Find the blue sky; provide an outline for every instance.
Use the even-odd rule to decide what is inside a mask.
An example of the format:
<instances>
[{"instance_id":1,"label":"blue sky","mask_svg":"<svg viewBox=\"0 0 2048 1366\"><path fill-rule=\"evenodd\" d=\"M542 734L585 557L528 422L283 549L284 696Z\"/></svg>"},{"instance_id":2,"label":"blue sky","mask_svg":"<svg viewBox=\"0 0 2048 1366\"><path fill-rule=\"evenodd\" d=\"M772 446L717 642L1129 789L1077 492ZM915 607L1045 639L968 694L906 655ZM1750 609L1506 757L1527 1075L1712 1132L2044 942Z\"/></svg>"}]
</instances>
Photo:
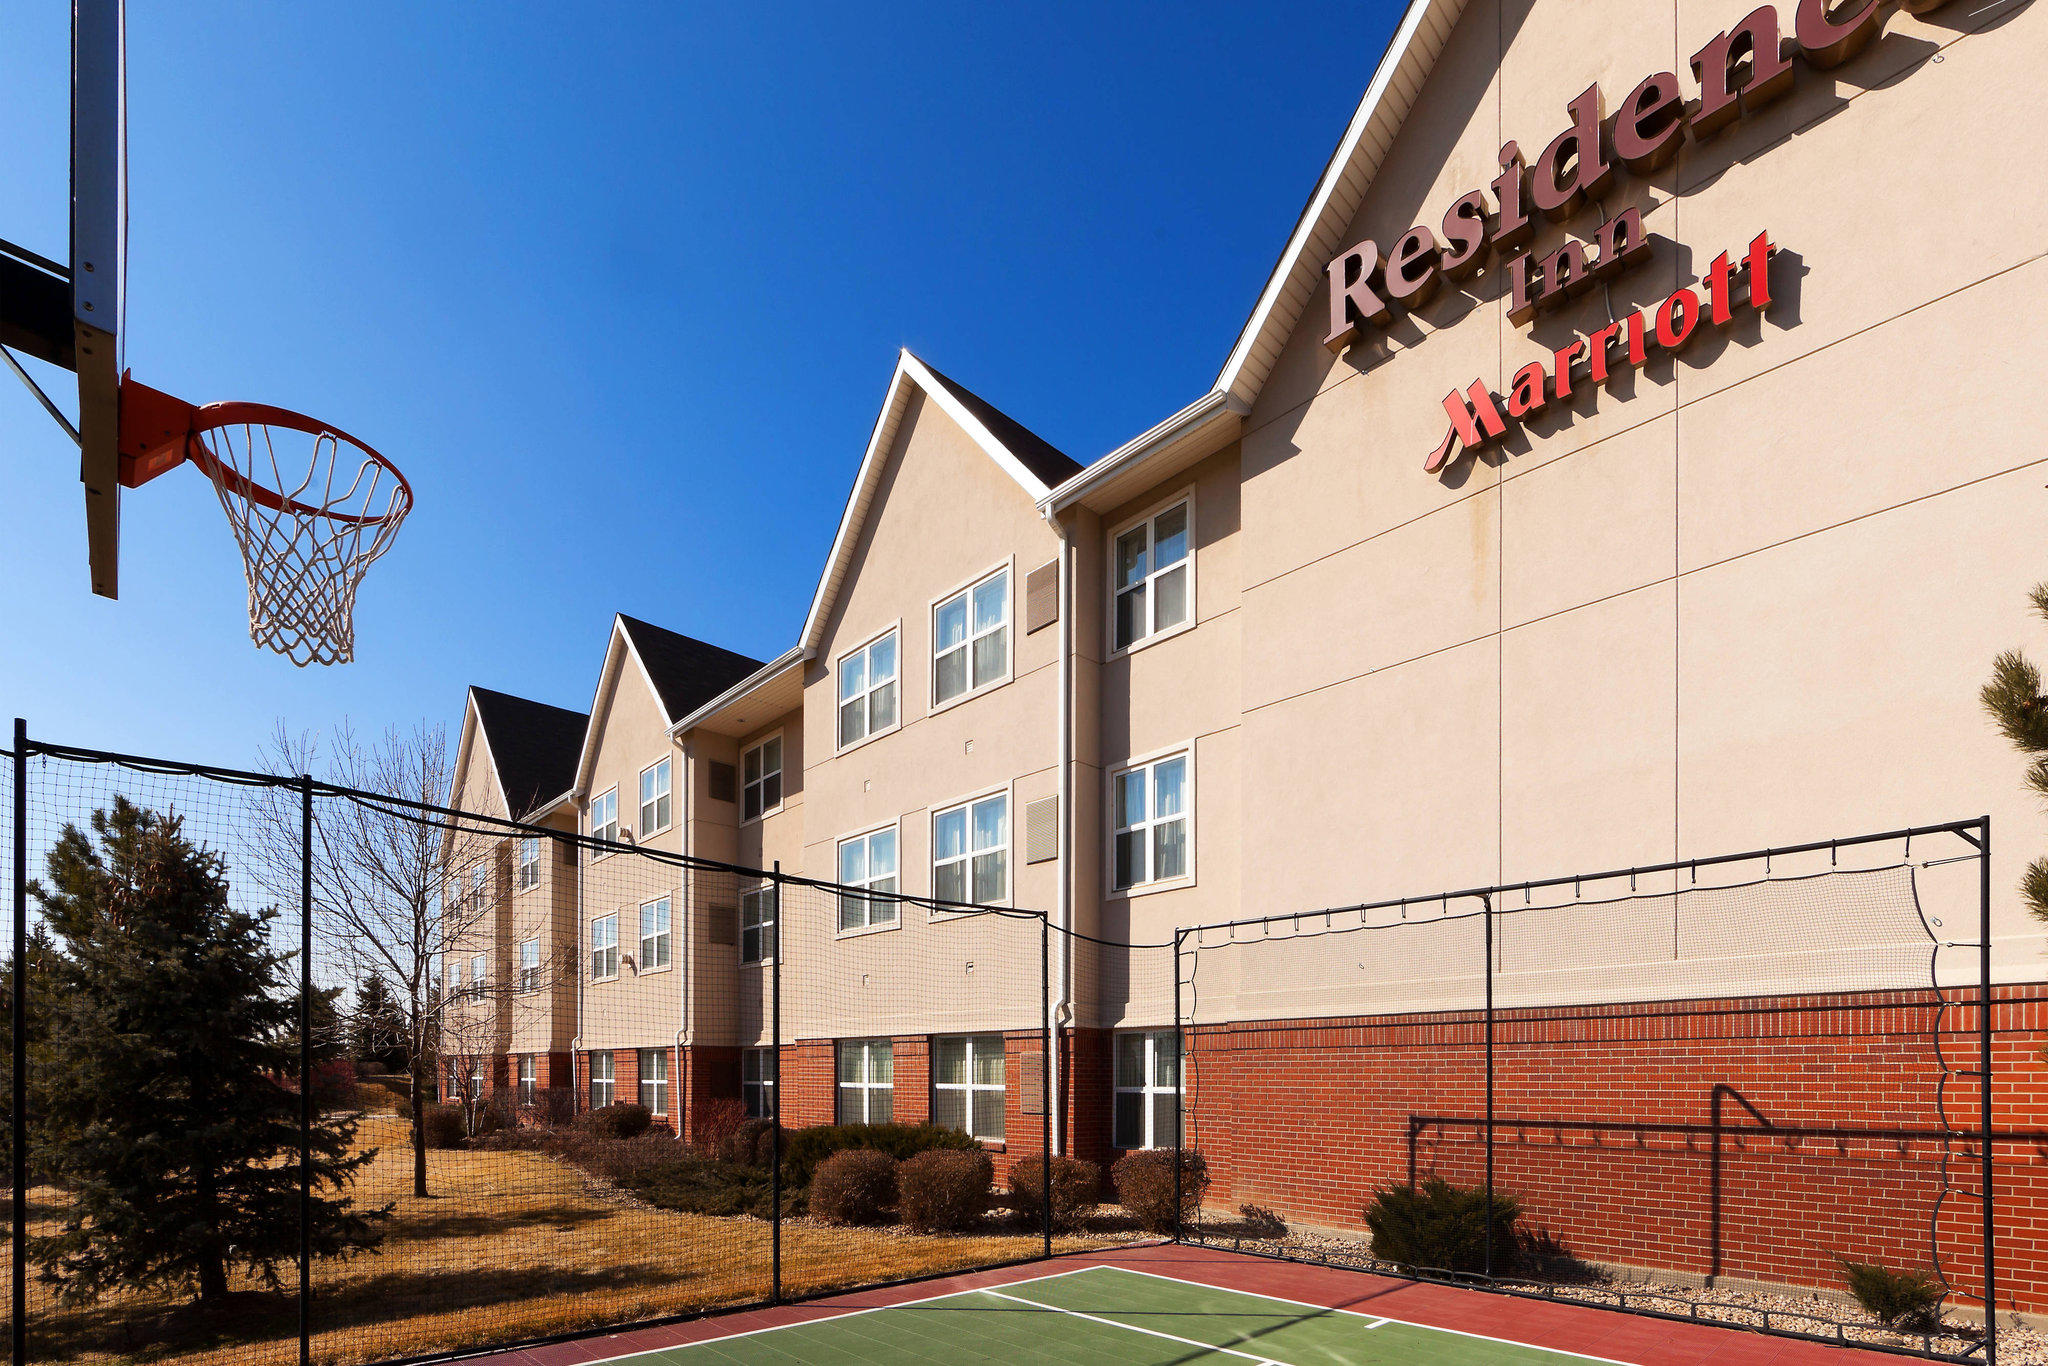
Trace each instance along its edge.
<instances>
[{"instance_id":1,"label":"blue sky","mask_svg":"<svg viewBox=\"0 0 2048 1366\"><path fill-rule=\"evenodd\" d=\"M278 717L295 729L458 721L463 686L474 682L580 708L589 704L611 614L622 610L763 658L789 646L807 605L899 346L907 346L1085 463L1205 392L1378 59L1399 7L1380 0L1354 5L959 6L133 5L130 12L131 224L127 360L139 378L195 401L252 398L320 414L378 445L414 482L418 508L358 600L357 663L303 671L249 644L239 558L206 480L184 469L126 497L121 601L90 595L75 451L9 375L0 391L0 709L49 739L230 764L247 763ZM39 0L10 12L0 69L0 236L57 257L66 250L68 4Z\"/></svg>"}]
</instances>

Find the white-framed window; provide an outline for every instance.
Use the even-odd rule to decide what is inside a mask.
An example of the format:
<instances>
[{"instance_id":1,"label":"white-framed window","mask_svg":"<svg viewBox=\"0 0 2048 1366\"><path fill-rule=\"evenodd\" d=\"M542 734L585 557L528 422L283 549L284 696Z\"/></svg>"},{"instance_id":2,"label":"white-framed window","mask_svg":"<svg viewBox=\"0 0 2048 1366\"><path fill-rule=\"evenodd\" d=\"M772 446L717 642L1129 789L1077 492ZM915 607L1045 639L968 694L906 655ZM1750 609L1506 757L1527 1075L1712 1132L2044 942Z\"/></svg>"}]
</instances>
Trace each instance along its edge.
<instances>
[{"instance_id":1,"label":"white-framed window","mask_svg":"<svg viewBox=\"0 0 2048 1366\"><path fill-rule=\"evenodd\" d=\"M590 1070L589 1103L592 1110L614 1104L615 1093L614 1054L607 1049L590 1053Z\"/></svg>"},{"instance_id":2,"label":"white-framed window","mask_svg":"<svg viewBox=\"0 0 2048 1366\"><path fill-rule=\"evenodd\" d=\"M745 751L742 760L742 792L741 815L743 821L755 819L778 810L782 801L783 763L783 737L777 733Z\"/></svg>"},{"instance_id":3,"label":"white-framed window","mask_svg":"<svg viewBox=\"0 0 2048 1366\"><path fill-rule=\"evenodd\" d=\"M898 718L898 634L894 628L869 644L841 658L838 663L838 746L843 749L894 726Z\"/></svg>"},{"instance_id":4,"label":"white-framed window","mask_svg":"<svg viewBox=\"0 0 2048 1366\"><path fill-rule=\"evenodd\" d=\"M537 1101L537 1069L535 1056L530 1054L520 1056L518 1060L517 1083L518 1103L523 1106L533 1106Z\"/></svg>"},{"instance_id":5,"label":"white-framed window","mask_svg":"<svg viewBox=\"0 0 2048 1366\"><path fill-rule=\"evenodd\" d=\"M932 620L933 658L933 698L935 707L1009 677L1010 575L1006 566L934 606Z\"/></svg>"},{"instance_id":6,"label":"white-framed window","mask_svg":"<svg viewBox=\"0 0 2048 1366\"><path fill-rule=\"evenodd\" d=\"M518 843L516 873L516 888L521 891L532 889L539 884L541 841L539 836L523 836Z\"/></svg>"},{"instance_id":7,"label":"white-framed window","mask_svg":"<svg viewBox=\"0 0 2048 1366\"><path fill-rule=\"evenodd\" d=\"M619 835L617 815L617 788L612 788L591 800L588 817L589 831L591 838L608 843L616 843ZM612 851L604 850L593 850L593 858L601 857Z\"/></svg>"},{"instance_id":8,"label":"white-framed window","mask_svg":"<svg viewBox=\"0 0 2048 1366\"><path fill-rule=\"evenodd\" d=\"M1003 1039L998 1035L937 1037L933 1042L932 1123L961 1130L976 1138L998 1142L1004 1138L1005 1066Z\"/></svg>"},{"instance_id":9,"label":"white-framed window","mask_svg":"<svg viewBox=\"0 0 2048 1366\"><path fill-rule=\"evenodd\" d=\"M487 954L475 954L470 957L470 971L472 990L480 995L486 985L487 969Z\"/></svg>"},{"instance_id":10,"label":"white-framed window","mask_svg":"<svg viewBox=\"0 0 2048 1366\"><path fill-rule=\"evenodd\" d=\"M671 823L671 801L672 787L670 758L665 757L640 774L640 803L637 836L643 839L649 835L668 829Z\"/></svg>"},{"instance_id":11,"label":"white-framed window","mask_svg":"<svg viewBox=\"0 0 2048 1366\"><path fill-rule=\"evenodd\" d=\"M639 1102L655 1115L666 1115L668 1111L669 1073L667 1051L662 1049L641 1049L638 1055L638 1074Z\"/></svg>"},{"instance_id":12,"label":"white-framed window","mask_svg":"<svg viewBox=\"0 0 2048 1366\"><path fill-rule=\"evenodd\" d=\"M740 961L744 964L759 964L772 960L776 952L777 926L775 890L772 885L758 888L742 894L740 901Z\"/></svg>"},{"instance_id":13,"label":"white-framed window","mask_svg":"<svg viewBox=\"0 0 2048 1366\"><path fill-rule=\"evenodd\" d=\"M1117 891L1186 879L1193 869L1189 811L1192 785L1191 752L1184 751L1117 771L1111 778L1112 888Z\"/></svg>"},{"instance_id":14,"label":"white-framed window","mask_svg":"<svg viewBox=\"0 0 2048 1366\"><path fill-rule=\"evenodd\" d=\"M617 913L593 919L591 923L590 956L590 973L592 981L609 981L618 977Z\"/></svg>"},{"instance_id":15,"label":"white-framed window","mask_svg":"<svg viewBox=\"0 0 2048 1366\"><path fill-rule=\"evenodd\" d=\"M665 896L640 906L640 940L638 966L640 971L645 972L669 967L671 957L671 899Z\"/></svg>"},{"instance_id":16,"label":"white-framed window","mask_svg":"<svg viewBox=\"0 0 2048 1366\"><path fill-rule=\"evenodd\" d=\"M836 1122L842 1124L891 1122L893 1113L893 1047L890 1039L840 1040L837 1045L837 1089Z\"/></svg>"},{"instance_id":17,"label":"white-framed window","mask_svg":"<svg viewBox=\"0 0 2048 1366\"><path fill-rule=\"evenodd\" d=\"M943 902L998 904L1008 896L1008 854L1009 840L1008 795L1005 791L937 812L933 818L933 898Z\"/></svg>"},{"instance_id":18,"label":"white-framed window","mask_svg":"<svg viewBox=\"0 0 2048 1366\"><path fill-rule=\"evenodd\" d=\"M472 914L482 914L487 907L488 893L488 867L484 862L480 861L471 866L469 873L469 909Z\"/></svg>"},{"instance_id":19,"label":"white-framed window","mask_svg":"<svg viewBox=\"0 0 2048 1366\"><path fill-rule=\"evenodd\" d=\"M540 967L540 945L537 938L522 941L518 946L519 991L529 992L539 987Z\"/></svg>"},{"instance_id":20,"label":"white-framed window","mask_svg":"<svg viewBox=\"0 0 2048 1366\"><path fill-rule=\"evenodd\" d=\"M450 1061L447 1066L444 1088L444 1100L452 1104L459 1103L462 1099L462 1071L459 1061Z\"/></svg>"},{"instance_id":21,"label":"white-framed window","mask_svg":"<svg viewBox=\"0 0 2048 1366\"><path fill-rule=\"evenodd\" d=\"M484 1064L482 1059L473 1059L469 1066L469 1097L472 1101L481 1100L484 1093Z\"/></svg>"},{"instance_id":22,"label":"white-framed window","mask_svg":"<svg viewBox=\"0 0 2048 1366\"><path fill-rule=\"evenodd\" d=\"M844 931L896 923L899 909L893 895L899 891L898 831L892 826L841 841L838 846L838 881L845 886L863 888L890 896L874 897L841 894L838 899L838 929Z\"/></svg>"},{"instance_id":23,"label":"white-framed window","mask_svg":"<svg viewBox=\"0 0 2048 1366\"><path fill-rule=\"evenodd\" d=\"M1174 1147L1179 1115L1179 1069L1176 1035L1171 1030L1121 1034L1115 1035L1113 1146L1122 1149Z\"/></svg>"},{"instance_id":24,"label":"white-framed window","mask_svg":"<svg viewBox=\"0 0 2048 1366\"><path fill-rule=\"evenodd\" d=\"M746 1115L751 1118L770 1118L774 1112L777 1084L777 1066L774 1049L752 1048L741 1051L741 1086L743 1103Z\"/></svg>"},{"instance_id":25,"label":"white-framed window","mask_svg":"<svg viewBox=\"0 0 2048 1366\"><path fill-rule=\"evenodd\" d=\"M1190 551L1192 537L1191 500L1185 498L1114 535L1112 550L1113 600L1112 611L1112 650L1124 650L1145 640L1189 625L1193 620L1194 566Z\"/></svg>"},{"instance_id":26,"label":"white-framed window","mask_svg":"<svg viewBox=\"0 0 2048 1366\"><path fill-rule=\"evenodd\" d=\"M451 998L459 995L462 989L463 977L462 959L457 954L444 954L445 990Z\"/></svg>"}]
</instances>

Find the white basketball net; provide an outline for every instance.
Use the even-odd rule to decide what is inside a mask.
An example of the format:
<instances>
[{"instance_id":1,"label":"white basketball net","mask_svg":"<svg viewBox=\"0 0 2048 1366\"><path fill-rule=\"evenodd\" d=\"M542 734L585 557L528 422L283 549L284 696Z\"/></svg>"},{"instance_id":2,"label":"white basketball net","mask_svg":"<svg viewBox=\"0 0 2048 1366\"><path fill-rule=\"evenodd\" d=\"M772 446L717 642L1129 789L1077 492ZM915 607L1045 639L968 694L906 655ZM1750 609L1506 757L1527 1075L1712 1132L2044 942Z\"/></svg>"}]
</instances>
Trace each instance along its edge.
<instances>
[{"instance_id":1,"label":"white basketball net","mask_svg":"<svg viewBox=\"0 0 2048 1366\"><path fill-rule=\"evenodd\" d=\"M192 438L212 458L196 461L207 471L239 544L245 567L251 639L300 665L346 663L353 659L352 611L358 585L368 566L384 553L411 508L410 492L392 469L364 447L334 432L303 432L287 426L252 422L206 428ZM275 491L282 506L272 507L256 491Z\"/></svg>"}]
</instances>

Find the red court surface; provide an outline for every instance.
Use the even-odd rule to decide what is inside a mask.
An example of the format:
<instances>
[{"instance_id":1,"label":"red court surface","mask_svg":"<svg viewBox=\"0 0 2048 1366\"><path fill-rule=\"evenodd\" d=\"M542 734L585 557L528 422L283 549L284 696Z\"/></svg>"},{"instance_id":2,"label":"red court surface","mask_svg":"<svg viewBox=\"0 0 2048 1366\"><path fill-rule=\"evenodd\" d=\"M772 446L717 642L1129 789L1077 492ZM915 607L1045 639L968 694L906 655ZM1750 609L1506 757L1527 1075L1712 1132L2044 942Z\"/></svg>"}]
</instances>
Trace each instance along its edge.
<instances>
[{"instance_id":1,"label":"red court surface","mask_svg":"<svg viewBox=\"0 0 2048 1366\"><path fill-rule=\"evenodd\" d=\"M1091 1265L1119 1266L1194 1282L1646 1366L1812 1366L1897 1363L1897 1355L1836 1347L1733 1329L1654 1319L1613 1311L1391 1279L1351 1271L1286 1263L1207 1248L1144 1244L1108 1249L1041 1262L776 1307L752 1310L472 1358L502 1366L572 1366L780 1326L824 1320L849 1312L891 1306L959 1291L1029 1280L1059 1270Z\"/></svg>"}]
</instances>

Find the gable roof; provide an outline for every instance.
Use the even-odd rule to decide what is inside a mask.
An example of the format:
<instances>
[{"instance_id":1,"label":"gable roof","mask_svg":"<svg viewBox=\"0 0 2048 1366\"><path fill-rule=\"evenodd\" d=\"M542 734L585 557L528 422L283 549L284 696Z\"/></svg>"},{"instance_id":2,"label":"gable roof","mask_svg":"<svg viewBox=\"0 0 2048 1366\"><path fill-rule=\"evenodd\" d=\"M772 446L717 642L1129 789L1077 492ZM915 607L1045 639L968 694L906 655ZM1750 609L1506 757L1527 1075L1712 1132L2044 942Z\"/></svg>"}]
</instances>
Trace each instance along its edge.
<instances>
[{"instance_id":1,"label":"gable roof","mask_svg":"<svg viewBox=\"0 0 2048 1366\"><path fill-rule=\"evenodd\" d=\"M588 719L586 714L473 685L469 690L469 704L474 711L506 810L513 819L522 819L571 788Z\"/></svg>"},{"instance_id":2,"label":"gable roof","mask_svg":"<svg viewBox=\"0 0 2048 1366\"><path fill-rule=\"evenodd\" d=\"M823 624L849 567L854 546L880 484L884 464L915 390L921 390L1036 502L1045 499L1055 487L1081 472L1081 465L955 381L938 374L907 350L900 350L898 360L798 643L807 654L820 644Z\"/></svg>"},{"instance_id":3,"label":"gable roof","mask_svg":"<svg viewBox=\"0 0 2048 1366\"><path fill-rule=\"evenodd\" d=\"M599 732L610 711L620 675L630 660L653 695L666 729L761 669L762 662L621 613L615 616L600 677L574 769L572 791L586 794L592 775Z\"/></svg>"},{"instance_id":4,"label":"gable roof","mask_svg":"<svg viewBox=\"0 0 2048 1366\"><path fill-rule=\"evenodd\" d=\"M617 620L623 627L654 690L669 725L761 668L763 662L621 613Z\"/></svg>"},{"instance_id":5,"label":"gable roof","mask_svg":"<svg viewBox=\"0 0 2048 1366\"><path fill-rule=\"evenodd\" d=\"M1301 212L1283 250L1208 394L1144 435L1096 460L1078 475L1063 482L1041 505L1053 510L1075 504L1104 483L1167 450L1181 450L1197 429L1214 423L1225 442L1234 431L1232 417L1249 411L1317 288L1328 260L1348 244L1339 239L1357 212L1466 5L1466 0L1411 0L1345 132Z\"/></svg>"}]
</instances>

